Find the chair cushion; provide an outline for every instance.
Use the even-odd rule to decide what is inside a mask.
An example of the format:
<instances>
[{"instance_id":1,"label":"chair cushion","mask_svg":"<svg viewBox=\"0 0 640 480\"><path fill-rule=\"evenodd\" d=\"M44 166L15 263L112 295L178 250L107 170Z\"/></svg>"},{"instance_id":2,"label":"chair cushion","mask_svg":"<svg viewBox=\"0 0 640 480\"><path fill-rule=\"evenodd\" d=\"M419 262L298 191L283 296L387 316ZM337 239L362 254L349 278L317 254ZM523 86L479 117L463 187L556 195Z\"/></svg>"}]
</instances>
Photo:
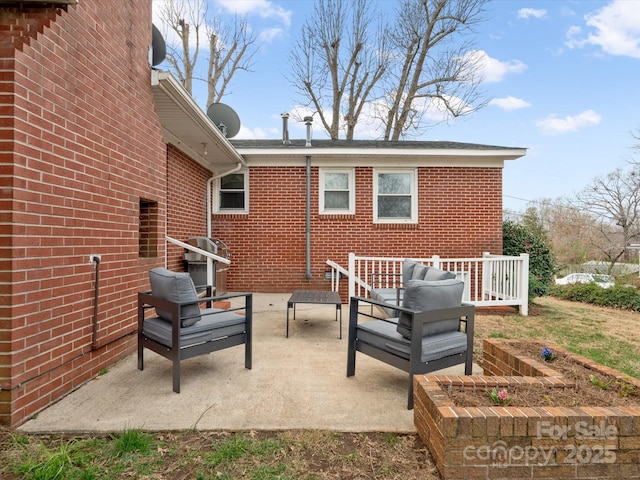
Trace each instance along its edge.
<instances>
[{"instance_id":1,"label":"chair cushion","mask_svg":"<svg viewBox=\"0 0 640 480\"><path fill-rule=\"evenodd\" d=\"M212 308L201 310L202 319L192 326L181 328L180 335L180 348L197 344L242 333L246 330L245 323L245 317L234 313L219 309ZM143 334L147 337L172 349L172 326L171 322L160 317L145 319L143 325Z\"/></svg>"},{"instance_id":2,"label":"chair cushion","mask_svg":"<svg viewBox=\"0 0 640 480\"><path fill-rule=\"evenodd\" d=\"M152 269L149 273L152 295L173 302L181 302L198 301L198 296L194 285L189 273L184 273L174 272L160 267ZM187 327L193 325L200 320L200 310L198 302L193 304L184 306L181 310L181 327ZM171 316L170 312L160 309L156 309L158 316L165 320L171 321Z\"/></svg>"},{"instance_id":3,"label":"chair cushion","mask_svg":"<svg viewBox=\"0 0 640 480\"><path fill-rule=\"evenodd\" d=\"M461 305L464 286L464 281L453 278L442 280L431 281L425 280L410 280L404 291L403 302L403 307L418 312L423 311L436 310L454 307ZM424 326L422 336L433 335L448 331L454 331L458 329L458 318L431 323ZM401 311L398 323L397 332L409 340L411 337L411 331L412 315Z\"/></svg>"},{"instance_id":4,"label":"chair cushion","mask_svg":"<svg viewBox=\"0 0 640 480\"><path fill-rule=\"evenodd\" d=\"M424 363L463 353L467 351L467 341L466 334L456 331L454 332L447 332L431 336L422 337L421 360ZM386 348L408 359L410 356L410 342L403 338L406 343L396 342L389 342L385 343Z\"/></svg>"},{"instance_id":5,"label":"chair cushion","mask_svg":"<svg viewBox=\"0 0 640 480\"><path fill-rule=\"evenodd\" d=\"M392 305L397 305L398 294L400 295L400 299L402 302L403 294L403 290L398 291L398 289L394 288L382 288L378 289L371 289L371 298L378 301L388 303Z\"/></svg>"},{"instance_id":6,"label":"chair cushion","mask_svg":"<svg viewBox=\"0 0 640 480\"><path fill-rule=\"evenodd\" d=\"M442 270L432 267L428 269L423 278L423 280L432 281L451 279L457 278L455 274L452 272Z\"/></svg>"},{"instance_id":7,"label":"chair cushion","mask_svg":"<svg viewBox=\"0 0 640 480\"><path fill-rule=\"evenodd\" d=\"M403 295L403 289L391 288L386 289L371 289L371 298L378 301L385 303L389 305L399 305L402 303ZM388 317L398 317L399 314L398 311L392 308L383 308ZM399 298L399 304L398 301L398 296Z\"/></svg>"},{"instance_id":8,"label":"chair cushion","mask_svg":"<svg viewBox=\"0 0 640 480\"><path fill-rule=\"evenodd\" d=\"M403 285L406 285L408 281L412 279L413 275L413 271L416 265L420 263L410 259L404 259L402 266L402 277Z\"/></svg>"},{"instance_id":9,"label":"chair cushion","mask_svg":"<svg viewBox=\"0 0 640 480\"><path fill-rule=\"evenodd\" d=\"M358 324L358 340L369 344L379 349L388 351L409 360L410 354L411 342L397 332L395 323L380 320ZM466 334L457 331L443 333L433 336L423 337L422 342L421 362L426 363L449 356L464 353L467 348L467 341Z\"/></svg>"},{"instance_id":10,"label":"chair cushion","mask_svg":"<svg viewBox=\"0 0 640 480\"><path fill-rule=\"evenodd\" d=\"M424 265L420 263L418 263L414 268L413 270L411 279L419 280L423 280L430 267ZM406 287L406 282L405 285Z\"/></svg>"}]
</instances>

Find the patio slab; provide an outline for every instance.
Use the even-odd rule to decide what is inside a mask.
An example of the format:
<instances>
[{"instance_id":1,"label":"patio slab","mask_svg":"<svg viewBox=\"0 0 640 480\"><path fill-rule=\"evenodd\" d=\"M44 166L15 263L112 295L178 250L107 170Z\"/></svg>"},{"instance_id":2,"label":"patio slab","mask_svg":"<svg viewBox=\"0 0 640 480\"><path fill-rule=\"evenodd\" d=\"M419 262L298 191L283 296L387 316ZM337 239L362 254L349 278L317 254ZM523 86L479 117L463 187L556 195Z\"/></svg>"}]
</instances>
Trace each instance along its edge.
<instances>
[{"instance_id":1,"label":"patio slab","mask_svg":"<svg viewBox=\"0 0 640 480\"><path fill-rule=\"evenodd\" d=\"M253 370L244 369L244 347L235 347L182 362L181 394L172 392L171 362L146 349L144 371L138 371L136 354L131 355L111 368L107 373L92 380L21 426L19 430L27 432L112 432L126 429L159 430L252 430L318 429L351 432L381 431L414 432L413 411L406 410L407 376L404 372L358 353L355 377L346 378L348 305L344 305L343 339L339 340L334 305L297 305L296 320L290 320L289 338L285 338L286 310L289 293L269 294L254 294ZM449 374L463 374L463 365L445 370ZM481 373L481 369L474 365L474 373Z\"/></svg>"}]
</instances>

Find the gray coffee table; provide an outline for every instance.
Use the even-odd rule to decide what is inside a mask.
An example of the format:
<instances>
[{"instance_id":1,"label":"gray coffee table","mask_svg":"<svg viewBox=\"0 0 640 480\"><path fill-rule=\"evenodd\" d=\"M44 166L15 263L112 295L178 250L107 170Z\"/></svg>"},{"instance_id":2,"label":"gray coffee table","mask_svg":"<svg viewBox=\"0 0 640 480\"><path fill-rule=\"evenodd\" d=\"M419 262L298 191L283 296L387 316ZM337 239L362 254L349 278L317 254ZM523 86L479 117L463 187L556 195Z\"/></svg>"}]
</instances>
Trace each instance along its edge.
<instances>
[{"instance_id":1,"label":"gray coffee table","mask_svg":"<svg viewBox=\"0 0 640 480\"><path fill-rule=\"evenodd\" d=\"M342 339L342 305L340 296L337 292L329 291L299 290L295 290L289 300L288 299L287 310L286 336L288 339L289 331L289 312L290 308L293 308L293 318L295 321L295 306L297 303L312 304L332 304L336 306L336 321L338 321L338 311L339 313L339 319L340 333L339 338Z\"/></svg>"}]
</instances>

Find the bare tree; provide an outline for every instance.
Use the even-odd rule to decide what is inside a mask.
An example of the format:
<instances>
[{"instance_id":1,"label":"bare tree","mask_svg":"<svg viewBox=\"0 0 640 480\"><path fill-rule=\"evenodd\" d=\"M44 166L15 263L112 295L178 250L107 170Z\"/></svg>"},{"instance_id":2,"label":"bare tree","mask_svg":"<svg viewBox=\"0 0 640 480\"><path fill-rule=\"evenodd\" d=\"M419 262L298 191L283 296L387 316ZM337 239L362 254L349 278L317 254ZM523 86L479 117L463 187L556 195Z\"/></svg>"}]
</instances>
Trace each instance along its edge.
<instances>
[{"instance_id":1,"label":"bare tree","mask_svg":"<svg viewBox=\"0 0 640 480\"><path fill-rule=\"evenodd\" d=\"M554 200L546 199L539 201L538 209L541 221L546 230L559 266L560 267L571 265L581 264L587 261L600 258L600 249L595 248L599 235L594 223L593 217L588 213L573 205L567 199L559 198Z\"/></svg>"},{"instance_id":2,"label":"bare tree","mask_svg":"<svg viewBox=\"0 0 640 480\"><path fill-rule=\"evenodd\" d=\"M364 107L370 105L371 117L377 117L384 125L384 140L398 140L412 130L417 134L423 129L425 112L437 110L439 116L445 119L469 114L484 106L480 90L480 55L474 55L471 42L464 40L465 34L473 33L473 27L483 20L484 7L489 0L402 0L393 23L393 30L380 28L373 34L371 0L316 0L314 13L303 27L302 34L291 55L293 83L309 106L319 113L323 126L332 139L337 139L341 128L345 128L347 140L353 138L356 125L361 119Z\"/></svg>"},{"instance_id":3,"label":"bare tree","mask_svg":"<svg viewBox=\"0 0 640 480\"><path fill-rule=\"evenodd\" d=\"M631 136L639 142L633 148L636 150L640 151L640 128L638 128L635 132L631 132Z\"/></svg>"},{"instance_id":4,"label":"bare tree","mask_svg":"<svg viewBox=\"0 0 640 480\"><path fill-rule=\"evenodd\" d=\"M250 71L256 50L255 43L257 36L248 29L246 18L236 17L232 26L230 27L215 19L207 25L207 32L209 40L210 55L208 65L207 81L208 89L207 105L219 102L225 93L230 81L238 70Z\"/></svg>"},{"instance_id":5,"label":"bare tree","mask_svg":"<svg viewBox=\"0 0 640 480\"><path fill-rule=\"evenodd\" d=\"M581 192L577 194L576 205L593 217L598 233L597 246L610 264L609 273L616 262L624 256L627 251L627 244L640 241L640 167L636 164L627 171L619 168L603 177L598 177L586 188Z\"/></svg>"},{"instance_id":6,"label":"bare tree","mask_svg":"<svg viewBox=\"0 0 640 480\"><path fill-rule=\"evenodd\" d=\"M220 101L225 93L234 74L240 70L249 71L256 51L255 42L257 37L255 33L251 33L245 18L235 17L232 24L228 25L216 18L209 18L207 12L208 0L167 0L160 13L163 24L177 35L178 45L168 42L167 60L180 81L189 93L193 95L193 80L201 80L207 82L207 105ZM206 75L197 76L197 64L202 46L201 41L204 34L208 40L209 54Z\"/></svg>"},{"instance_id":7,"label":"bare tree","mask_svg":"<svg viewBox=\"0 0 640 480\"><path fill-rule=\"evenodd\" d=\"M304 103L318 113L323 126L332 139L338 139L342 127L346 132L346 139L353 139L356 125L376 85L385 73L387 66L386 35L382 26L374 33L374 11L371 0L317 0L313 14L306 22L302 29L301 36L291 53L290 60L292 71L291 83L301 94Z\"/></svg>"},{"instance_id":8,"label":"bare tree","mask_svg":"<svg viewBox=\"0 0 640 480\"><path fill-rule=\"evenodd\" d=\"M206 0L166 0L160 12L160 17L164 25L178 36L178 45L168 42L166 59L187 91L192 95L193 87L193 76L199 53L200 43L200 35L206 14Z\"/></svg>"},{"instance_id":9,"label":"bare tree","mask_svg":"<svg viewBox=\"0 0 640 480\"><path fill-rule=\"evenodd\" d=\"M443 116L457 117L470 114L484 105L479 88L481 80L479 56L473 54L472 42L464 40L464 35L473 32L473 27L482 21L486 0L403 0L398 10L396 27L391 38L393 48L398 60L393 66L387 87L386 103L383 109L385 113L380 116L385 126L384 140L398 140L412 130L418 133L424 128L423 119L426 112L436 110Z\"/></svg>"}]
</instances>

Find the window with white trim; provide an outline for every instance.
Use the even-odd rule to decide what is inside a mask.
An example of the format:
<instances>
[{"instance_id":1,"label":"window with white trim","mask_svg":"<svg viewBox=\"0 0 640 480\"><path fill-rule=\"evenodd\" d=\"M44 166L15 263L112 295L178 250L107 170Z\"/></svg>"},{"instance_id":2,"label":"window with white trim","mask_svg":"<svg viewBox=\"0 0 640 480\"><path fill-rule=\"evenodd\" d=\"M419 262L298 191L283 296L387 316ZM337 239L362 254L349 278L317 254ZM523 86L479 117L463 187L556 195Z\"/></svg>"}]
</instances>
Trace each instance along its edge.
<instances>
[{"instance_id":1,"label":"window with white trim","mask_svg":"<svg viewBox=\"0 0 640 480\"><path fill-rule=\"evenodd\" d=\"M321 169L319 172L319 212L322 214L355 214L355 173L353 169Z\"/></svg>"},{"instance_id":2,"label":"window with white trim","mask_svg":"<svg viewBox=\"0 0 640 480\"><path fill-rule=\"evenodd\" d=\"M416 169L383 170L378 169L374 171L374 200L373 204L374 212L374 221L378 223L417 223L417 173Z\"/></svg>"},{"instance_id":3,"label":"window with white trim","mask_svg":"<svg viewBox=\"0 0 640 480\"><path fill-rule=\"evenodd\" d=\"M218 213L248 213L248 171L242 172L232 173L217 179L216 186L217 196L215 194L214 211Z\"/></svg>"}]
</instances>

